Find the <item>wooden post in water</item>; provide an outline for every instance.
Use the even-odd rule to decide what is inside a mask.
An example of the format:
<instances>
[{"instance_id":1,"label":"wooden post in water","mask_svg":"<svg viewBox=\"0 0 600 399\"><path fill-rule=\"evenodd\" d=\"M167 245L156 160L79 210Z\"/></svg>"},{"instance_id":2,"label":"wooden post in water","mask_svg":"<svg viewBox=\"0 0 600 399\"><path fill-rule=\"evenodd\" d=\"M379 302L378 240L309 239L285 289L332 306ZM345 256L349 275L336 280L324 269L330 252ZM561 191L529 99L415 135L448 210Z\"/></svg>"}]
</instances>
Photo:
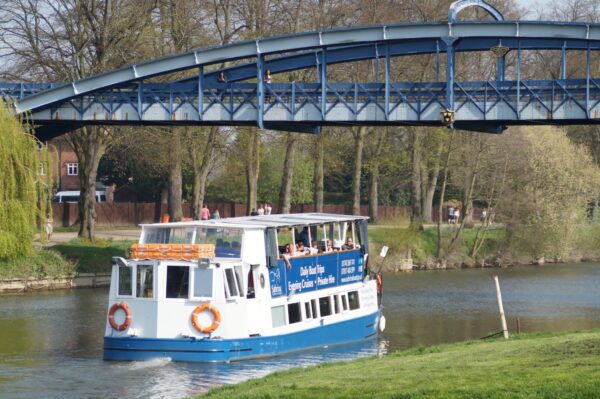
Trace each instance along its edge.
<instances>
[{"instance_id":1,"label":"wooden post in water","mask_svg":"<svg viewBox=\"0 0 600 399\"><path fill-rule=\"evenodd\" d=\"M501 294L498 276L493 277L495 280L497 297L499 308L501 319L503 331L503 335L505 339L508 339L509 337L507 325L504 312Z\"/></svg>"}]
</instances>

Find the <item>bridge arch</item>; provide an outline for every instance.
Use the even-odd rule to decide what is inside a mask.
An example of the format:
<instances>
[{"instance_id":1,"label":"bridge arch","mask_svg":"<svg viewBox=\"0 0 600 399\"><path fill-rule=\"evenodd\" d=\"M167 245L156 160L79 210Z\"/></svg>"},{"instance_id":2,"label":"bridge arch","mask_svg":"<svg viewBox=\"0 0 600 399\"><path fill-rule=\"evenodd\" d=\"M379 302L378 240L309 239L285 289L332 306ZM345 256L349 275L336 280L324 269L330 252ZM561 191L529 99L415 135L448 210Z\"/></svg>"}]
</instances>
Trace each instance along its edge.
<instances>
[{"instance_id":1,"label":"bridge arch","mask_svg":"<svg viewBox=\"0 0 600 399\"><path fill-rule=\"evenodd\" d=\"M596 123L600 108L600 81L590 74L590 54L600 50L600 24L527 21L503 21L500 13L488 4L478 0L461 0L452 4L447 22L412 23L348 28L286 35L197 50L132 65L59 86L37 85L10 85L4 92L13 92L18 112L30 112L36 124L45 128L71 129L86 124L203 124L256 125L260 127L301 131L317 131L319 126L330 124L397 124L440 125L442 111L454 112L457 126L497 132L507 124L552 123ZM516 54L517 78L509 82L499 77L494 81L474 82L454 82L454 53L491 51L498 59L497 71L504 71L504 55L511 50ZM562 74L560 80L524 81L520 75L521 50L561 50ZM421 54L436 54L436 79L430 82L390 82L390 58ZM385 81L357 83L335 83L327 81L327 66L370 59L383 60ZM266 84L263 73L268 69L276 74L305 68L318 68L318 82ZM587 75L581 79L565 79L566 50L579 50L586 53ZM455 21L457 13L469 6L481 6L499 21ZM150 78L190 69L196 71L195 76L167 83L153 83ZM209 71L209 66L236 60L235 66ZM228 76L226 85L217 81L217 74L223 70ZM440 56L446 54L444 81L440 69Z\"/></svg>"},{"instance_id":2,"label":"bridge arch","mask_svg":"<svg viewBox=\"0 0 600 399\"><path fill-rule=\"evenodd\" d=\"M491 16L497 21L503 21L504 19L503 15L494 7L488 3L483 0L460 0L453 2L450 6L448 16L448 21L451 23L457 23L457 17L459 12L466 8L475 6L484 9Z\"/></svg>"}]
</instances>

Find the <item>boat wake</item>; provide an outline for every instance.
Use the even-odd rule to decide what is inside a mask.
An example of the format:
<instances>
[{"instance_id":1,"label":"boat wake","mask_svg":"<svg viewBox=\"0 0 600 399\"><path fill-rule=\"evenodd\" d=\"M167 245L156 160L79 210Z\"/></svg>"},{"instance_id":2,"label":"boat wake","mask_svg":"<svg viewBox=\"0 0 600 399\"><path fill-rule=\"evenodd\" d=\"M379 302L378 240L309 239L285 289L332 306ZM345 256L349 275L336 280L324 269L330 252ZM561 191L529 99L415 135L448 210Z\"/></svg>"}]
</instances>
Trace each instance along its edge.
<instances>
[{"instance_id":1,"label":"boat wake","mask_svg":"<svg viewBox=\"0 0 600 399\"><path fill-rule=\"evenodd\" d=\"M138 370L144 370L142 369L161 367L171 362L171 357L163 357L161 358L157 358L149 360L129 362L125 364L121 364L117 367L127 368L125 369L133 371Z\"/></svg>"}]
</instances>

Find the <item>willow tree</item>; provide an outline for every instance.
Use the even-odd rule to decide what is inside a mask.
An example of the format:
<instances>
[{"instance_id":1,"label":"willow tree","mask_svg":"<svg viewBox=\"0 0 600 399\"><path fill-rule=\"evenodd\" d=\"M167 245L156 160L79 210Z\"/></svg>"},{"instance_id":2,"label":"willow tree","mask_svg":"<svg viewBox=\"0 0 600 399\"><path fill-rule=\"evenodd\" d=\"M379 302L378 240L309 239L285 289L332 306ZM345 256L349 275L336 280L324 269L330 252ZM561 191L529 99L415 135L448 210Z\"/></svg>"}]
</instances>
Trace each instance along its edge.
<instances>
[{"instance_id":1,"label":"willow tree","mask_svg":"<svg viewBox=\"0 0 600 399\"><path fill-rule=\"evenodd\" d=\"M0 168L1 172L0 177L0 259L6 260L30 255L33 249L32 243L37 226L42 226L47 214L48 194L47 185L40 179L45 177L38 172L42 169L48 171L48 160L46 151L40 151L38 155L35 138L28 128L24 128L9 106L0 100Z\"/></svg>"}]
</instances>

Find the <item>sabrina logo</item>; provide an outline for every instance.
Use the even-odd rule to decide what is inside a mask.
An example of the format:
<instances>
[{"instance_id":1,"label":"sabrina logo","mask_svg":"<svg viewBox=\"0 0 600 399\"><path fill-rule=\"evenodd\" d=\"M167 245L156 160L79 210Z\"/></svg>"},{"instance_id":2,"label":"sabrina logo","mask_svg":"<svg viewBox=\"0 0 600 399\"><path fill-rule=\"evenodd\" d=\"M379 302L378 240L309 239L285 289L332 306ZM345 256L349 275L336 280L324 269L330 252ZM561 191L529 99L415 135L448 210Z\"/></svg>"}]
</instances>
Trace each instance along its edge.
<instances>
[{"instance_id":1,"label":"sabrina logo","mask_svg":"<svg viewBox=\"0 0 600 399\"><path fill-rule=\"evenodd\" d=\"M270 274L270 279L272 284L275 285L280 285L281 275L280 270L278 269L274 271L271 271Z\"/></svg>"}]
</instances>

